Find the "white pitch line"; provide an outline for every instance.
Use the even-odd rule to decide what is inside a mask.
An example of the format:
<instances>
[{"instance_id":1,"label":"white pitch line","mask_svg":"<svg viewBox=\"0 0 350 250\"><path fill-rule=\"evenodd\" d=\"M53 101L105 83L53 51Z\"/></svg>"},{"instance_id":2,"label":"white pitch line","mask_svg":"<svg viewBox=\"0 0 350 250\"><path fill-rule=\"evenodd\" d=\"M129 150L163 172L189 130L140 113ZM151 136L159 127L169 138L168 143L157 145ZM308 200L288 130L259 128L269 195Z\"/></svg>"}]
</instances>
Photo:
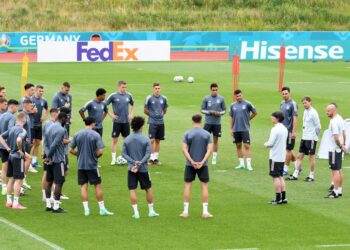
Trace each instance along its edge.
<instances>
[{"instance_id":1,"label":"white pitch line","mask_svg":"<svg viewBox=\"0 0 350 250\"><path fill-rule=\"evenodd\" d=\"M314 83L312 82L288 82L287 84L300 83Z\"/></svg>"},{"instance_id":2,"label":"white pitch line","mask_svg":"<svg viewBox=\"0 0 350 250\"><path fill-rule=\"evenodd\" d=\"M349 169L350 169L350 167L348 166L342 168Z\"/></svg>"},{"instance_id":3,"label":"white pitch line","mask_svg":"<svg viewBox=\"0 0 350 250\"><path fill-rule=\"evenodd\" d=\"M317 245L314 247L319 248L325 248L340 247L350 247L350 244L336 244L332 245Z\"/></svg>"},{"instance_id":4,"label":"white pitch line","mask_svg":"<svg viewBox=\"0 0 350 250\"><path fill-rule=\"evenodd\" d=\"M258 248L230 248L228 249L214 249L217 250L258 250Z\"/></svg>"},{"instance_id":5,"label":"white pitch line","mask_svg":"<svg viewBox=\"0 0 350 250\"><path fill-rule=\"evenodd\" d=\"M224 173L228 171L226 170L215 170L215 172L222 173Z\"/></svg>"},{"instance_id":6,"label":"white pitch line","mask_svg":"<svg viewBox=\"0 0 350 250\"><path fill-rule=\"evenodd\" d=\"M44 244L53 249L58 250L64 250L61 247L31 232L9 221L2 217L0 217L0 222L1 222L15 229L32 238Z\"/></svg>"}]
</instances>

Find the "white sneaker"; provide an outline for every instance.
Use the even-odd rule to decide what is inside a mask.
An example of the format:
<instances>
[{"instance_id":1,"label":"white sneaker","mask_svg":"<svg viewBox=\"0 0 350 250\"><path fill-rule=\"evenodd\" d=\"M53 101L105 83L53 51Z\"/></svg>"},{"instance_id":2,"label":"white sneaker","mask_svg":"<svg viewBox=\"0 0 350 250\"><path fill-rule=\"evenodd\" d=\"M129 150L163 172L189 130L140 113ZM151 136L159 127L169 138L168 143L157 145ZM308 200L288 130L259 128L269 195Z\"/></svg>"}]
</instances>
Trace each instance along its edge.
<instances>
[{"instance_id":1,"label":"white sneaker","mask_svg":"<svg viewBox=\"0 0 350 250\"><path fill-rule=\"evenodd\" d=\"M188 218L189 217L189 213L183 212L179 215L179 216L183 218Z\"/></svg>"},{"instance_id":2,"label":"white sneaker","mask_svg":"<svg viewBox=\"0 0 350 250\"><path fill-rule=\"evenodd\" d=\"M154 211L153 212L149 212L148 216L151 217L157 217L160 215Z\"/></svg>"},{"instance_id":3,"label":"white sneaker","mask_svg":"<svg viewBox=\"0 0 350 250\"><path fill-rule=\"evenodd\" d=\"M234 168L236 169L244 169L245 167L245 165L239 165Z\"/></svg>"},{"instance_id":4,"label":"white sneaker","mask_svg":"<svg viewBox=\"0 0 350 250\"><path fill-rule=\"evenodd\" d=\"M112 165L117 165L117 163L116 159L112 159L111 163L109 164L111 165L114 166Z\"/></svg>"},{"instance_id":5,"label":"white sneaker","mask_svg":"<svg viewBox=\"0 0 350 250\"><path fill-rule=\"evenodd\" d=\"M132 218L137 219L141 218L140 217L139 213L134 213L132 217Z\"/></svg>"},{"instance_id":6,"label":"white sneaker","mask_svg":"<svg viewBox=\"0 0 350 250\"><path fill-rule=\"evenodd\" d=\"M61 194L60 199L67 200L69 200L69 197L63 194Z\"/></svg>"},{"instance_id":7,"label":"white sneaker","mask_svg":"<svg viewBox=\"0 0 350 250\"><path fill-rule=\"evenodd\" d=\"M202 214L202 218L207 219L207 218L211 218L214 216L208 212L209 213L204 213Z\"/></svg>"},{"instance_id":8,"label":"white sneaker","mask_svg":"<svg viewBox=\"0 0 350 250\"><path fill-rule=\"evenodd\" d=\"M217 161L216 158L213 157L212 160L212 165L216 165Z\"/></svg>"},{"instance_id":9,"label":"white sneaker","mask_svg":"<svg viewBox=\"0 0 350 250\"><path fill-rule=\"evenodd\" d=\"M247 170L249 171L253 171L253 169L251 165L247 165Z\"/></svg>"},{"instance_id":10,"label":"white sneaker","mask_svg":"<svg viewBox=\"0 0 350 250\"><path fill-rule=\"evenodd\" d=\"M38 173L38 171L34 168L33 167L31 164L28 170L29 172L34 173Z\"/></svg>"}]
</instances>

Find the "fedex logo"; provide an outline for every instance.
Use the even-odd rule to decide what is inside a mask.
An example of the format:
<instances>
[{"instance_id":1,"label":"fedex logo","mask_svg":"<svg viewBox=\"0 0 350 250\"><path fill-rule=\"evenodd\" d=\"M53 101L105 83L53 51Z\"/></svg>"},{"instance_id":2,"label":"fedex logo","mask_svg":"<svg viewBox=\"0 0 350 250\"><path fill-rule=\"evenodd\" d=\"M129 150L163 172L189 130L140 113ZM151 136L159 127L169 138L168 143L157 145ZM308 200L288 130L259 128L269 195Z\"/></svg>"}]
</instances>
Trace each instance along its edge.
<instances>
[{"instance_id":1,"label":"fedex logo","mask_svg":"<svg viewBox=\"0 0 350 250\"><path fill-rule=\"evenodd\" d=\"M77 42L77 61L89 61L93 62L98 61L135 61L139 60L137 53L139 50L139 48L134 48L126 47L123 41L112 41L110 42L102 42L89 44L89 42Z\"/></svg>"}]
</instances>

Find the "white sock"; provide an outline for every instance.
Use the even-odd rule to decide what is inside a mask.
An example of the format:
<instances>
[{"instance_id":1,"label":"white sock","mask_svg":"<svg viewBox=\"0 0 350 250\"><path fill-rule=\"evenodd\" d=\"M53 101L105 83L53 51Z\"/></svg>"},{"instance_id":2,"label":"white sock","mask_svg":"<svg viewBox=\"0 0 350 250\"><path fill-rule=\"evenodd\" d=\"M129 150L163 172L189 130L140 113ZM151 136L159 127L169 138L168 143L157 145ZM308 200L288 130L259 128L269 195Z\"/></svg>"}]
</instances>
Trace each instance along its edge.
<instances>
[{"instance_id":1,"label":"white sock","mask_svg":"<svg viewBox=\"0 0 350 250\"><path fill-rule=\"evenodd\" d=\"M59 209L59 204L60 206L59 200L55 200L54 202L54 206L53 209L55 210Z\"/></svg>"},{"instance_id":2,"label":"white sock","mask_svg":"<svg viewBox=\"0 0 350 250\"><path fill-rule=\"evenodd\" d=\"M293 176L297 178L298 178L299 170L298 169L294 169L294 171Z\"/></svg>"},{"instance_id":3,"label":"white sock","mask_svg":"<svg viewBox=\"0 0 350 250\"><path fill-rule=\"evenodd\" d=\"M291 163L295 168L296 164L296 161L291 161Z\"/></svg>"},{"instance_id":4,"label":"white sock","mask_svg":"<svg viewBox=\"0 0 350 250\"><path fill-rule=\"evenodd\" d=\"M12 201L12 195L7 195L7 203L10 203L11 205Z\"/></svg>"},{"instance_id":5,"label":"white sock","mask_svg":"<svg viewBox=\"0 0 350 250\"><path fill-rule=\"evenodd\" d=\"M331 185L333 185L334 187L334 182L332 180Z\"/></svg>"},{"instance_id":6,"label":"white sock","mask_svg":"<svg viewBox=\"0 0 350 250\"><path fill-rule=\"evenodd\" d=\"M150 160L154 161L153 160L155 159L154 154L155 153L151 153Z\"/></svg>"},{"instance_id":7,"label":"white sock","mask_svg":"<svg viewBox=\"0 0 350 250\"><path fill-rule=\"evenodd\" d=\"M53 199L54 199L54 192L51 192L51 194L50 198Z\"/></svg>"},{"instance_id":8,"label":"white sock","mask_svg":"<svg viewBox=\"0 0 350 250\"><path fill-rule=\"evenodd\" d=\"M289 168L289 166L288 165L284 165L283 171L284 170L286 172L288 172Z\"/></svg>"},{"instance_id":9,"label":"white sock","mask_svg":"<svg viewBox=\"0 0 350 250\"><path fill-rule=\"evenodd\" d=\"M83 202L83 206L85 211L88 210L89 210L88 203L88 201L83 201L82 204Z\"/></svg>"},{"instance_id":10,"label":"white sock","mask_svg":"<svg viewBox=\"0 0 350 250\"><path fill-rule=\"evenodd\" d=\"M213 158L216 158L217 156L217 152L213 152Z\"/></svg>"},{"instance_id":11,"label":"white sock","mask_svg":"<svg viewBox=\"0 0 350 250\"><path fill-rule=\"evenodd\" d=\"M149 209L149 213L153 213L154 211L154 205L155 204L152 203L148 204Z\"/></svg>"},{"instance_id":12,"label":"white sock","mask_svg":"<svg viewBox=\"0 0 350 250\"><path fill-rule=\"evenodd\" d=\"M203 214L208 214L208 203L203 203Z\"/></svg>"},{"instance_id":13,"label":"white sock","mask_svg":"<svg viewBox=\"0 0 350 250\"><path fill-rule=\"evenodd\" d=\"M247 162L247 165L250 166L251 166L251 158L246 158Z\"/></svg>"},{"instance_id":14,"label":"white sock","mask_svg":"<svg viewBox=\"0 0 350 250\"><path fill-rule=\"evenodd\" d=\"M333 192L337 195L339 195L339 189L335 189L334 187Z\"/></svg>"},{"instance_id":15,"label":"white sock","mask_svg":"<svg viewBox=\"0 0 350 250\"><path fill-rule=\"evenodd\" d=\"M244 166L244 158L239 158L240 165L243 166Z\"/></svg>"},{"instance_id":16,"label":"white sock","mask_svg":"<svg viewBox=\"0 0 350 250\"><path fill-rule=\"evenodd\" d=\"M19 202L19 197L14 196L13 205L13 206L17 206Z\"/></svg>"},{"instance_id":17,"label":"white sock","mask_svg":"<svg viewBox=\"0 0 350 250\"><path fill-rule=\"evenodd\" d=\"M154 159L158 159L159 155L159 152L154 152Z\"/></svg>"},{"instance_id":18,"label":"white sock","mask_svg":"<svg viewBox=\"0 0 350 250\"><path fill-rule=\"evenodd\" d=\"M32 156L32 164L36 163L37 161L37 156Z\"/></svg>"},{"instance_id":19,"label":"white sock","mask_svg":"<svg viewBox=\"0 0 350 250\"><path fill-rule=\"evenodd\" d=\"M104 201L99 201L98 203L100 210L106 209L105 208Z\"/></svg>"},{"instance_id":20,"label":"white sock","mask_svg":"<svg viewBox=\"0 0 350 250\"><path fill-rule=\"evenodd\" d=\"M46 199L46 193L44 189L42 191L42 195L43 199Z\"/></svg>"},{"instance_id":21,"label":"white sock","mask_svg":"<svg viewBox=\"0 0 350 250\"><path fill-rule=\"evenodd\" d=\"M51 207L51 202L50 198L46 198L46 206L47 208L51 208L52 206Z\"/></svg>"},{"instance_id":22,"label":"white sock","mask_svg":"<svg viewBox=\"0 0 350 250\"><path fill-rule=\"evenodd\" d=\"M116 153L112 153L112 160L116 160Z\"/></svg>"},{"instance_id":23,"label":"white sock","mask_svg":"<svg viewBox=\"0 0 350 250\"><path fill-rule=\"evenodd\" d=\"M7 184L2 184L2 189L6 189L7 188Z\"/></svg>"},{"instance_id":24,"label":"white sock","mask_svg":"<svg viewBox=\"0 0 350 250\"><path fill-rule=\"evenodd\" d=\"M134 211L134 214L138 214L139 213L138 210L138 205L137 204L133 204L132 207Z\"/></svg>"},{"instance_id":25,"label":"white sock","mask_svg":"<svg viewBox=\"0 0 350 250\"><path fill-rule=\"evenodd\" d=\"M187 213L189 212L189 202L184 202L184 211L182 212Z\"/></svg>"},{"instance_id":26,"label":"white sock","mask_svg":"<svg viewBox=\"0 0 350 250\"><path fill-rule=\"evenodd\" d=\"M342 194L342 187L338 187L338 194Z\"/></svg>"},{"instance_id":27,"label":"white sock","mask_svg":"<svg viewBox=\"0 0 350 250\"><path fill-rule=\"evenodd\" d=\"M314 179L314 171L310 171L309 177L313 179Z\"/></svg>"}]
</instances>

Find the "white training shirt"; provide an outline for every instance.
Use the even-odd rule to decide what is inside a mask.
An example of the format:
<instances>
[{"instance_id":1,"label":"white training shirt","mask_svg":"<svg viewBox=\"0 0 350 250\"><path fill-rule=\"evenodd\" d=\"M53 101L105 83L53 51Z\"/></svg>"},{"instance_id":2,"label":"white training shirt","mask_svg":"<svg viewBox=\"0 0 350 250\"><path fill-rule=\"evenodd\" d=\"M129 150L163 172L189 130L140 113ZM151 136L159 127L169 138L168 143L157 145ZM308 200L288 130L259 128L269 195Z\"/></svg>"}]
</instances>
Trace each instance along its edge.
<instances>
[{"instance_id":1,"label":"white training shirt","mask_svg":"<svg viewBox=\"0 0 350 250\"><path fill-rule=\"evenodd\" d=\"M286 127L281 123L277 123L271 130L269 140L265 142L264 146L270 148L269 157L272 161L277 162L284 162L286 157L286 146L288 134L288 131Z\"/></svg>"},{"instance_id":2,"label":"white training shirt","mask_svg":"<svg viewBox=\"0 0 350 250\"><path fill-rule=\"evenodd\" d=\"M303 115L303 130L302 139L305 140L311 140L318 141L318 136L320 132L321 128L321 126L319 116L317 112L311 105L309 109L305 109Z\"/></svg>"},{"instance_id":3,"label":"white training shirt","mask_svg":"<svg viewBox=\"0 0 350 250\"><path fill-rule=\"evenodd\" d=\"M335 116L330 120L329 129L331 132L331 137L329 145L329 151L332 152L336 151L337 152L341 152L341 151L340 147L336 144L334 135L338 135L340 143L342 144L344 143L343 132L345 130L345 126L343 118L338 114Z\"/></svg>"}]
</instances>

